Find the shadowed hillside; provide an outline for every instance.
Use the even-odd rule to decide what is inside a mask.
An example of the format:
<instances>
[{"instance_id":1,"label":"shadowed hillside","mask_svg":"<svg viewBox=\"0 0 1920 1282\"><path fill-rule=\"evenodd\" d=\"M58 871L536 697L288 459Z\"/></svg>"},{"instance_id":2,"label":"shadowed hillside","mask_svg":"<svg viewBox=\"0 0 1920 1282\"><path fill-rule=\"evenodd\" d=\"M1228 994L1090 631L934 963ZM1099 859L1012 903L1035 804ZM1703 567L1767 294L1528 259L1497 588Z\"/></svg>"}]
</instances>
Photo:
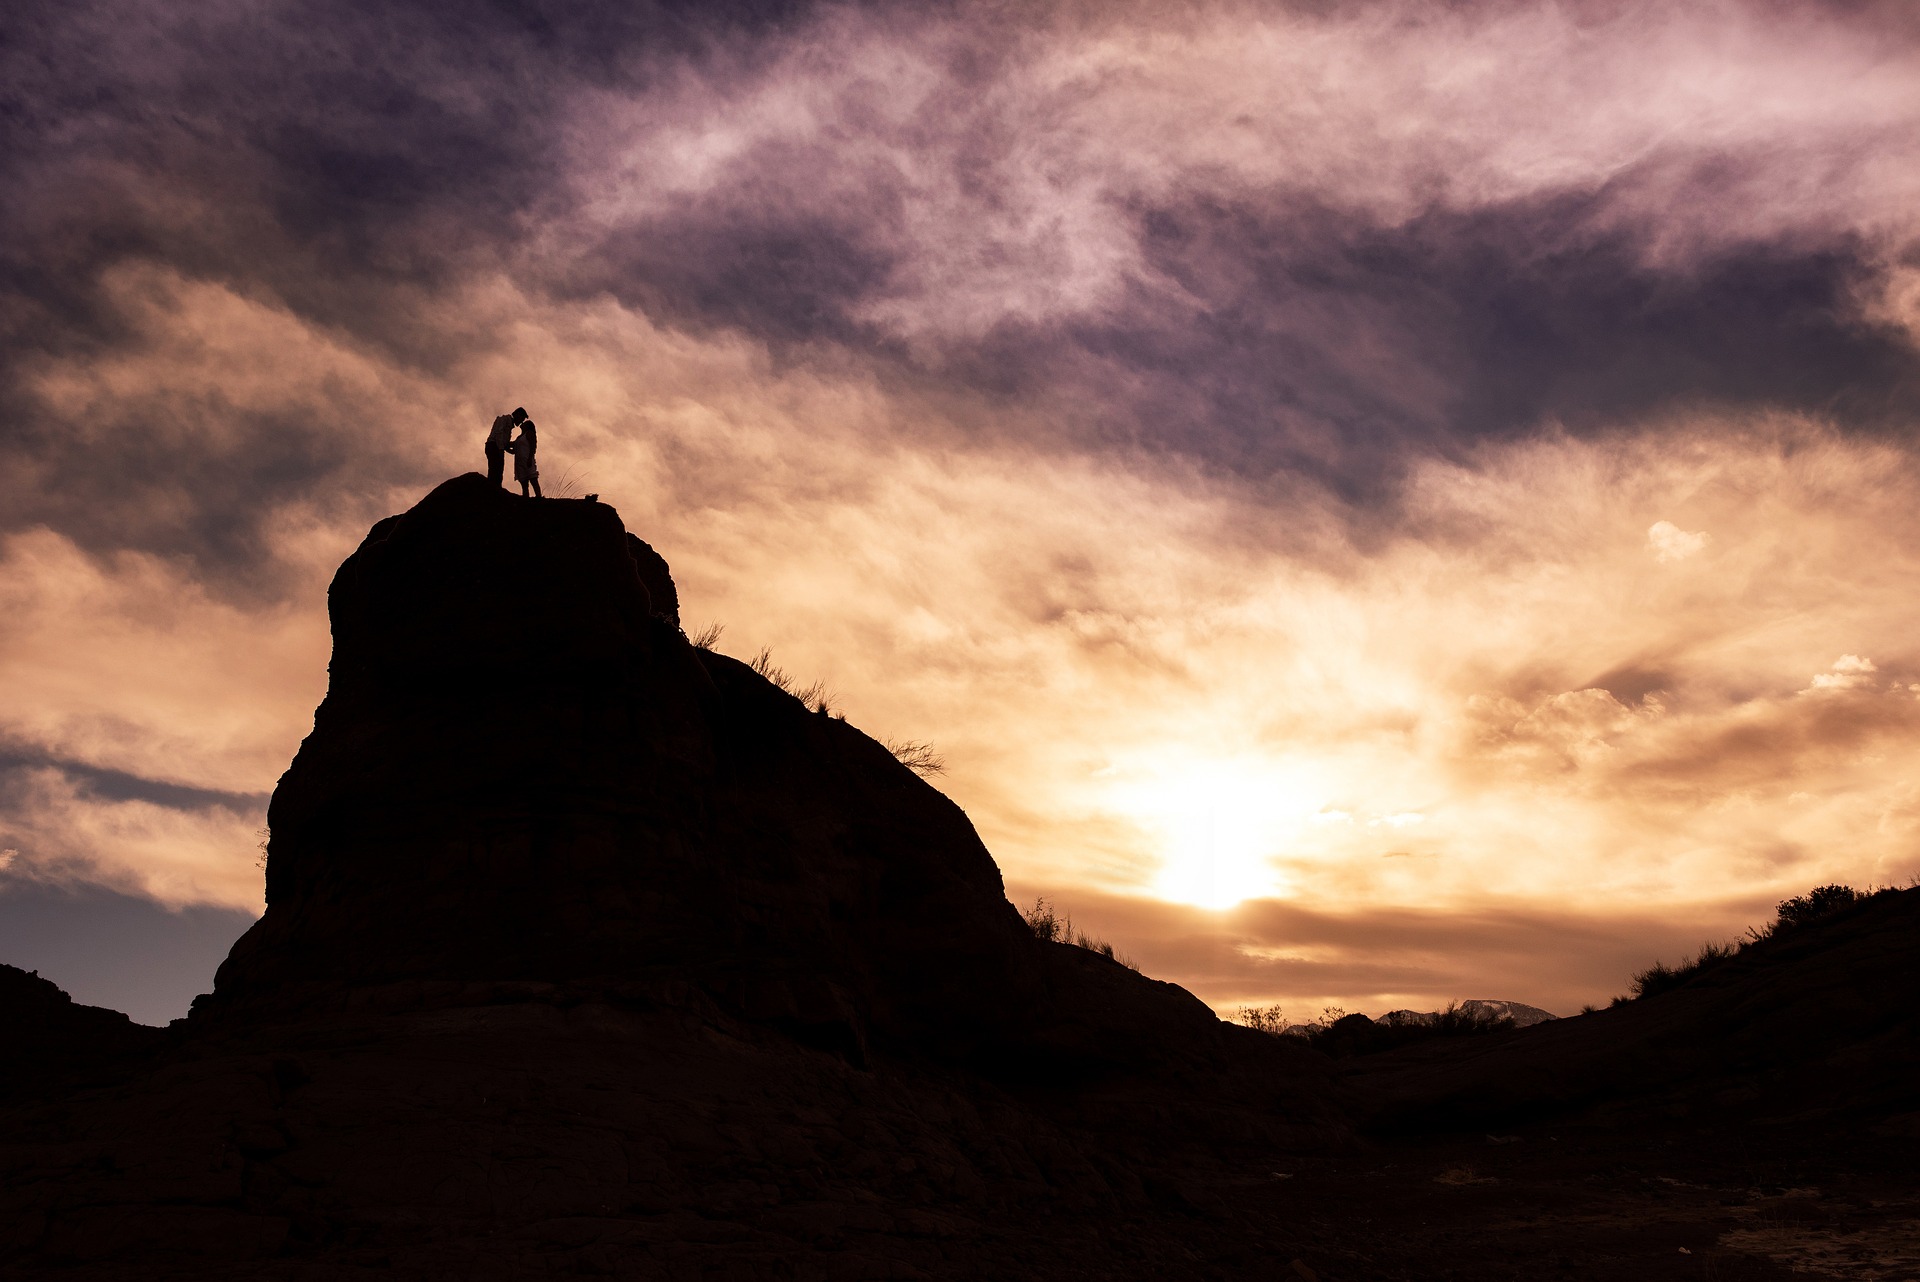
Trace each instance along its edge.
<instances>
[{"instance_id":1,"label":"shadowed hillside","mask_svg":"<svg viewBox=\"0 0 1920 1282\"><path fill-rule=\"evenodd\" d=\"M1525 1035L1426 1044L1354 1064L1349 1079L1361 1089L1372 1126L1390 1129L1499 1128L1527 1121L1577 1117L1626 1118L1685 1116L1875 1118L1920 1107L1920 888L1880 893L1764 939L1654 996L1525 1030Z\"/></svg>"}]
</instances>

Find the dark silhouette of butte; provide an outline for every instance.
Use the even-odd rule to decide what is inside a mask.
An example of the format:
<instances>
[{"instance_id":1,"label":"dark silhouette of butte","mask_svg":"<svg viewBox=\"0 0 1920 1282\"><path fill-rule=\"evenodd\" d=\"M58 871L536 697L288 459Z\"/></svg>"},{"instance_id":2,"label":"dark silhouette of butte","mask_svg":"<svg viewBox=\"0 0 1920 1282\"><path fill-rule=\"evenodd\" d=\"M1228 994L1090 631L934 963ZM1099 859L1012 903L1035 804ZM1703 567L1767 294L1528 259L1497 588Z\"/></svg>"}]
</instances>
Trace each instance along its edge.
<instances>
[{"instance_id":1,"label":"dark silhouette of butte","mask_svg":"<svg viewBox=\"0 0 1920 1282\"><path fill-rule=\"evenodd\" d=\"M1789 1276L1768 1248L1723 1246L1743 1221L1716 1180L1763 1181L1872 1181L1897 1221L1916 1066L1913 988L1920 891L1885 896L1678 991L1598 1015L1349 1061L1217 1020L1198 999L1083 948L1037 939L1006 899L998 870L962 811L855 726L813 712L745 665L687 642L668 565L603 503L511 497L494 474L459 476L372 530L329 589L334 648L327 698L271 802L266 914L239 942L189 1019L157 1031L73 1003L37 976L0 971L0 1270L78 1278L522 1277L581 1272L632 1278L1696 1277L1709 1248L1755 1277ZM1798 1034L1770 1037L1754 1021L1792 1014ZM1672 1178L1662 1220L1644 1190ZM1686 1158L1648 1157L1684 1131Z\"/></svg>"},{"instance_id":2,"label":"dark silhouette of butte","mask_svg":"<svg viewBox=\"0 0 1920 1282\"><path fill-rule=\"evenodd\" d=\"M1183 991L1090 958L1050 963L1005 897L998 870L961 811L851 724L809 712L742 663L688 644L665 562L603 503L523 503L469 475L445 483L408 514L379 523L339 571L328 595L335 642L328 694L271 803L266 915L235 947L202 1011L207 1018L317 1008L384 985L405 1002L424 984L457 981L617 982L672 976L737 1012L863 1062L872 1045L1018 1074L1042 1064L1201 1063L1220 1034L1210 1011ZM488 695L507 670L517 674L513 699ZM1099 1022L1113 1000L1129 1003L1127 1019Z\"/></svg>"}]
</instances>

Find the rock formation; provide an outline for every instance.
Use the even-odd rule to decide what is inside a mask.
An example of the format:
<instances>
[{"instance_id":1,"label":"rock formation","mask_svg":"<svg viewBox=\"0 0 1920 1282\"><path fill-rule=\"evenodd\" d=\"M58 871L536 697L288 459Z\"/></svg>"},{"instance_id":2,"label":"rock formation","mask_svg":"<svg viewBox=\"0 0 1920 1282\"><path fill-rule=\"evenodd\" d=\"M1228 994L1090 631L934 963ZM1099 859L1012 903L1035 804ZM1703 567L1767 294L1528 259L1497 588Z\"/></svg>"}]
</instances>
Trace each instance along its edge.
<instances>
[{"instance_id":1,"label":"rock formation","mask_svg":"<svg viewBox=\"0 0 1920 1282\"><path fill-rule=\"evenodd\" d=\"M235 947L200 1018L262 1017L380 987L390 1001L423 1000L435 984L484 981L691 983L733 1012L862 1059L870 1043L1019 1076L1219 1056L1220 1023L1184 991L1037 941L1006 899L998 870L961 810L853 725L815 712L738 661L691 645L677 627L677 597L665 562L602 503L520 500L472 473L443 484L408 513L380 522L339 571L328 595L335 642L327 698L271 802L266 914Z\"/></svg>"}]
</instances>

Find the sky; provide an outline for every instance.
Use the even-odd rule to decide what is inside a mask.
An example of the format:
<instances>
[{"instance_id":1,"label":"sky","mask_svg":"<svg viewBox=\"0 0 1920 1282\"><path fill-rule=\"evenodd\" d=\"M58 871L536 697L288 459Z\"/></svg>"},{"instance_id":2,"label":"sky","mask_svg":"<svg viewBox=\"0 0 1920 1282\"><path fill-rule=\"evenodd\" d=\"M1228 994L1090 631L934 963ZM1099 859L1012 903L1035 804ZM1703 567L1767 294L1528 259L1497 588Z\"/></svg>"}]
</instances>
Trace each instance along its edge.
<instances>
[{"instance_id":1,"label":"sky","mask_svg":"<svg viewBox=\"0 0 1920 1282\"><path fill-rule=\"evenodd\" d=\"M0 16L0 440L12 472L0 519L0 958L151 1023L178 1015L261 905L264 805L325 691L327 581L372 523L467 469L494 414L524 404L539 423L548 492L599 495L672 564L688 628L723 624L719 649L826 682L849 721L880 738L928 740L1022 906L1043 896L1155 976L1182 983L1221 1012L1278 1004L1290 1019L1496 997L1567 1013L1625 990L1629 972L1769 918L1774 901L1827 881L1906 885L1920 868L1920 478L1920 11L1897 1L804 4L75 0Z\"/></svg>"}]
</instances>

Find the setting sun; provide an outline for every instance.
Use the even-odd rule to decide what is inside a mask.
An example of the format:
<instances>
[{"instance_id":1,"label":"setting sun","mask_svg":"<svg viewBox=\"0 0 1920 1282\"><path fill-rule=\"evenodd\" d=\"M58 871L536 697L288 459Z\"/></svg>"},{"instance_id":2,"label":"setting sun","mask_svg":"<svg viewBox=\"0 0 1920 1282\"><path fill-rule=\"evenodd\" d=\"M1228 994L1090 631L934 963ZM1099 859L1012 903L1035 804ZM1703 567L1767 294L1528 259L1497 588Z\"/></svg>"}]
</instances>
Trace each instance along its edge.
<instances>
[{"instance_id":1,"label":"setting sun","mask_svg":"<svg viewBox=\"0 0 1920 1282\"><path fill-rule=\"evenodd\" d=\"M1105 800L1111 810L1139 827L1161 864L1148 889L1158 899L1210 909L1228 909L1248 900L1283 895L1290 886L1274 861L1321 806L1305 773L1279 762L1242 758L1218 760L1194 759L1171 766L1115 766L1104 772L1110 783Z\"/></svg>"}]
</instances>

